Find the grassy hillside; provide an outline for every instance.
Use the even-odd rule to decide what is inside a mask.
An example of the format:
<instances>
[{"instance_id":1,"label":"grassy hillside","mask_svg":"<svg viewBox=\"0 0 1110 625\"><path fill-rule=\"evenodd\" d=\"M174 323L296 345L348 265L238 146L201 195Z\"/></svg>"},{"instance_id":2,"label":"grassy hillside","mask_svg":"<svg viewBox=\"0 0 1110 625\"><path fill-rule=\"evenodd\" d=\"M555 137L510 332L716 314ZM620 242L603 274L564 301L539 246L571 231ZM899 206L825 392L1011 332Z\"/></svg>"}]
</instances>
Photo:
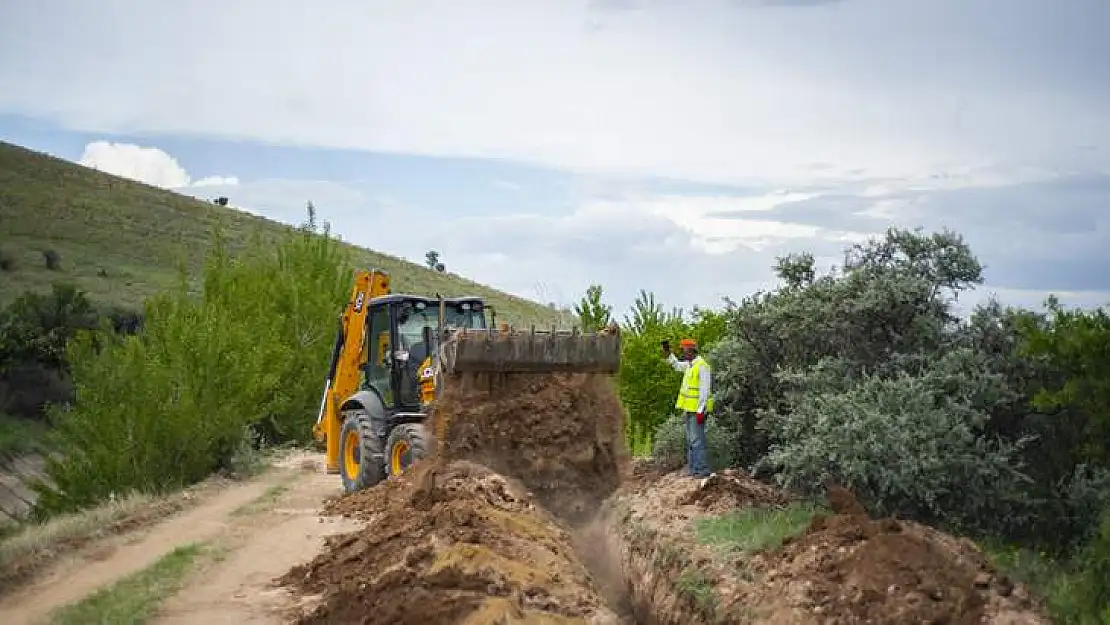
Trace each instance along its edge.
<instances>
[{"instance_id":1,"label":"grassy hillside","mask_svg":"<svg viewBox=\"0 0 1110 625\"><path fill-rule=\"evenodd\" d=\"M5 304L25 290L47 291L53 281L65 280L76 284L98 302L138 308L146 297L174 285L178 263L185 262L194 276L198 274L216 222L222 217L232 244L244 242L250 235L270 236L290 226L86 168L0 141L0 252L14 260L14 267L0 274L0 304ZM566 316L541 305L450 274L441 274L402 259L352 246L358 265L390 271L394 291L422 294L480 295L496 307L499 320L547 325ZM59 271L47 270L43 250L54 250L61 258Z\"/></svg>"}]
</instances>

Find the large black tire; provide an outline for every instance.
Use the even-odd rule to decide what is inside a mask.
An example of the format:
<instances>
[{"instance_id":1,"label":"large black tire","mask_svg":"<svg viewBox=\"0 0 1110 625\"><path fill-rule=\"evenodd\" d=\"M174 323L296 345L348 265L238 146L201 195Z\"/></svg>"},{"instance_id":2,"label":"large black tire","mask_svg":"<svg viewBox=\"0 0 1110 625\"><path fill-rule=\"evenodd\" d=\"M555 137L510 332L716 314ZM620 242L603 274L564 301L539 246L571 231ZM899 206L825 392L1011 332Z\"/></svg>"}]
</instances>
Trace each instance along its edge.
<instances>
[{"instance_id":1,"label":"large black tire","mask_svg":"<svg viewBox=\"0 0 1110 625\"><path fill-rule=\"evenodd\" d=\"M431 452L431 437L422 423L406 423L395 426L388 435L386 445L386 467L390 476L397 476L418 461L428 457Z\"/></svg>"},{"instance_id":2,"label":"large black tire","mask_svg":"<svg viewBox=\"0 0 1110 625\"><path fill-rule=\"evenodd\" d=\"M340 448L339 459L340 473L345 491L352 492L371 487L385 479L385 471L384 456L380 439L374 434L369 413L364 410L352 410L344 413L346 417L340 432Z\"/></svg>"}]
</instances>

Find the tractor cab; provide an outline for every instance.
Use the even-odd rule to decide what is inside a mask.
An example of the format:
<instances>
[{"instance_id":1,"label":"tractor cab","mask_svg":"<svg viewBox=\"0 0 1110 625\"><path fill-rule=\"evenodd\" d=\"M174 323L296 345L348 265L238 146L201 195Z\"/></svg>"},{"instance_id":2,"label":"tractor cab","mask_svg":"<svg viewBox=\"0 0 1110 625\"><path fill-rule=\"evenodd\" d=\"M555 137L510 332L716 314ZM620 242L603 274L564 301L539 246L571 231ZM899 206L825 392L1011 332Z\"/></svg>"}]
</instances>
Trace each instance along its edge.
<instances>
[{"instance_id":1,"label":"tractor cab","mask_svg":"<svg viewBox=\"0 0 1110 625\"><path fill-rule=\"evenodd\" d=\"M430 370L440 326L440 299L411 295L391 294L370 299L367 319L364 373L362 387L373 390L382 398L386 412L415 412L420 410L434 392L429 380L432 376ZM478 297L443 298L442 329L483 329L487 328L484 302Z\"/></svg>"}]
</instances>

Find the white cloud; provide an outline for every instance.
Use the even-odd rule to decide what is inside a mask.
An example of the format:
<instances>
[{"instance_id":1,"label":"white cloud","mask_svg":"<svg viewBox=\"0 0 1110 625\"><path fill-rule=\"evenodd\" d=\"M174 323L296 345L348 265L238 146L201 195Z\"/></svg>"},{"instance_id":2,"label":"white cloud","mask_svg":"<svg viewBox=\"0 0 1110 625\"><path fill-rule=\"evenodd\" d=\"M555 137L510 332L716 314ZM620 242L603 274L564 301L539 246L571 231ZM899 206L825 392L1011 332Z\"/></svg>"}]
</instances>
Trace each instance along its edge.
<instances>
[{"instance_id":1,"label":"white cloud","mask_svg":"<svg viewBox=\"0 0 1110 625\"><path fill-rule=\"evenodd\" d=\"M86 145L83 153L78 162L82 165L108 173L165 188L175 188L188 186L190 179L188 173L175 159L158 148L144 147L128 144L96 141Z\"/></svg>"},{"instance_id":2,"label":"white cloud","mask_svg":"<svg viewBox=\"0 0 1110 625\"><path fill-rule=\"evenodd\" d=\"M444 0L404 2L340 0L323 5L273 0L260 12L258 0L225 0L212 20L212 2L153 3L130 0L42 0L8 7L0 40L0 69L0 111L45 116L74 128L102 131L197 134L291 144L445 155L517 158L580 170L660 175L710 181L804 181L917 176L1000 160L1012 165L1039 159L1086 163L1105 155L1076 156L1077 146L1110 144L1100 43L1090 38L1099 2L1076 0L1074 11L1057 11L1052 3L938 0L921 4L852 0L825 7L736 8L736 2L651 2L643 11L596 11L584 0L488 1L481 6ZM45 14L66 14L66 20L40 19Z\"/></svg>"},{"instance_id":3,"label":"white cloud","mask_svg":"<svg viewBox=\"0 0 1110 625\"><path fill-rule=\"evenodd\" d=\"M239 179L234 176L208 176L192 182L191 186L196 187L219 186L234 186L239 184Z\"/></svg>"},{"instance_id":4,"label":"white cloud","mask_svg":"<svg viewBox=\"0 0 1110 625\"><path fill-rule=\"evenodd\" d=\"M239 180L235 177L211 176L193 182L188 173L175 158L157 147L145 147L132 144L101 141L94 141L86 145L82 155L78 161L81 165L107 173L168 189L181 189L189 187L220 186L237 185Z\"/></svg>"}]
</instances>

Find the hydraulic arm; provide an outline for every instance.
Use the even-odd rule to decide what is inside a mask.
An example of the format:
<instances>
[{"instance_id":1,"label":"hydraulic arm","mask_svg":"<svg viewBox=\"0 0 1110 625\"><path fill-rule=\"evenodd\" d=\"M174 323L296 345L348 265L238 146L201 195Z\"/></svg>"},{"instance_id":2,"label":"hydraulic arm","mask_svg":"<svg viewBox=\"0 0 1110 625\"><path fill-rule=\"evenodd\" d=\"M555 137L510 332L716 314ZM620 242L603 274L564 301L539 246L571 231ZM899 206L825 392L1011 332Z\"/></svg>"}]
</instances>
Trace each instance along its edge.
<instances>
[{"instance_id":1,"label":"hydraulic arm","mask_svg":"<svg viewBox=\"0 0 1110 625\"><path fill-rule=\"evenodd\" d=\"M342 425L340 407L343 401L358 389L362 367L366 361L365 345L366 321L370 299L389 294L390 284L388 273L377 270L359 272L356 276L349 300L340 316L337 338L332 353L328 375L313 434L316 440L326 439L326 463L329 472L339 472L339 459L340 432Z\"/></svg>"}]
</instances>

